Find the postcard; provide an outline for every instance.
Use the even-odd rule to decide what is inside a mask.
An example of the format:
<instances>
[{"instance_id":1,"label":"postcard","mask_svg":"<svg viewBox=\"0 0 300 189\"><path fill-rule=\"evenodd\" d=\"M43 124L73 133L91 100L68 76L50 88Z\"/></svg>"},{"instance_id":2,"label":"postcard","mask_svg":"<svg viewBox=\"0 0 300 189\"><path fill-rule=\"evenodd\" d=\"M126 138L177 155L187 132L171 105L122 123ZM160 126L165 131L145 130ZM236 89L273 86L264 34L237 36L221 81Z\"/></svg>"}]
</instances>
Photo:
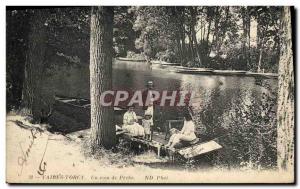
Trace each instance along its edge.
<instances>
[{"instance_id":1,"label":"postcard","mask_svg":"<svg viewBox=\"0 0 300 189\"><path fill-rule=\"evenodd\" d=\"M6 6L6 15L6 183L28 183L158 184L274 183L287 184L295 183L295 78L293 50L294 46L294 7L272 6L87 6L44 7Z\"/></svg>"}]
</instances>

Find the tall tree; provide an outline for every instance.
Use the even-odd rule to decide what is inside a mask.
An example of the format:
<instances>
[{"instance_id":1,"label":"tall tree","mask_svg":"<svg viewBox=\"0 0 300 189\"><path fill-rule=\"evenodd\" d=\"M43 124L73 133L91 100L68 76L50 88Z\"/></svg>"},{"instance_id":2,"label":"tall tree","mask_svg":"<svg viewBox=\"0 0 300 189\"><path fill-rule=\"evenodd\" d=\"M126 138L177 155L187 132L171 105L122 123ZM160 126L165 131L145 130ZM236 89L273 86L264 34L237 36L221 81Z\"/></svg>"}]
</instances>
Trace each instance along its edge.
<instances>
[{"instance_id":1,"label":"tall tree","mask_svg":"<svg viewBox=\"0 0 300 189\"><path fill-rule=\"evenodd\" d=\"M185 64L186 60L186 45L185 38L186 40L185 29L185 24L184 26L185 19L184 14L185 16L185 7L181 7L179 8L180 12L180 18L179 20L180 24L179 28L180 32L180 37L182 49L183 61L182 63Z\"/></svg>"},{"instance_id":2,"label":"tall tree","mask_svg":"<svg viewBox=\"0 0 300 189\"><path fill-rule=\"evenodd\" d=\"M183 29L182 25L183 25L181 20L182 18L182 7L177 7L173 6L171 7L167 7L167 9L170 13L168 14L170 14L169 18L169 22L172 23L172 28L175 33L175 38L177 50L179 53L180 61L181 63L185 62L185 53L183 47L183 43L181 43L181 33L184 32Z\"/></svg>"},{"instance_id":3,"label":"tall tree","mask_svg":"<svg viewBox=\"0 0 300 189\"><path fill-rule=\"evenodd\" d=\"M282 27L281 48L279 64L279 76L278 80L279 85L278 98L278 107L277 111L278 127L278 139L277 144L278 156L277 161L279 170L285 170L290 172L294 171L294 111L294 71L293 62L292 39L291 14L290 7L284 7L282 17Z\"/></svg>"},{"instance_id":4,"label":"tall tree","mask_svg":"<svg viewBox=\"0 0 300 189\"><path fill-rule=\"evenodd\" d=\"M43 69L45 60L46 44L46 32L45 23L47 16L47 10L39 9L34 10L34 11L30 21L30 30L28 40L28 46L25 67L25 77L23 91L23 103L26 108L28 108L29 112L33 117L33 121L36 122L40 120L41 110L41 84L43 73Z\"/></svg>"},{"instance_id":5,"label":"tall tree","mask_svg":"<svg viewBox=\"0 0 300 189\"><path fill-rule=\"evenodd\" d=\"M272 49L274 43L277 43L279 36L280 13L283 9L280 7L257 7L253 8L253 7L249 10L252 11L251 13L257 22L257 40L256 38L257 44L257 58L258 60L257 71L260 72L264 69L268 68L268 66L273 66L275 65L271 63L276 62L278 61L274 61L270 63L268 63L268 55L272 55L270 56L275 58L274 59L278 58L279 54L275 49Z\"/></svg>"},{"instance_id":6,"label":"tall tree","mask_svg":"<svg viewBox=\"0 0 300 189\"><path fill-rule=\"evenodd\" d=\"M113 19L114 13L112 7L104 7L92 7L91 16L91 24L90 47L90 85L91 107L91 142L92 152L94 152L96 148L102 146L108 149L112 147L115 143L115 130L113 116L113 107L106 107L101 105L100 101L100 97L103 92L112 89L112 67L113 33Z\"/></svg>"},{"instance_id":7,"label":"tall tree","mask_svg":"<svg viewBox=\"0 0 300 189\"><path fill-rule=\"evenodd\" d=\"M197 40L196 33L195 29L197 20L196 18L197 16L196 11L197 13L197 7L189 7L190 12L191 16L190 29L191 29L192 39L195 44L195 50L197 57L197 62L199 67L203 66L202 65L201 57L200 52L200 51Z\"/></svg>"},{"instance_id":8,"label":"tall tree","mask_svg":"<svg viewBox=\"0 0 300 189\"><path fill-rule=\"evenodd\" d=\"M6 89L7 93L7 110L11 110L13 108L17 108L21 105L22 99L23 85L24 77L24 73L25 66L24 61L26 58L26 51L23 50L27 48L28 41L29 23L29 15L27 10L15 10L11 7L7 7L6 14L6 44L7 42L6 49L6 61L7 59L6 70L7 74L6 75L7 80L6 85L7 85Z\"/></svg>"},{"instance_id":9,"label":"tall tree","mask_svg":"<svg viewBox=\"0 0 300 189\"><path fill-rule=\"evenodd\" d=\"M208 7L206 8L207 14L206 19L208 23L208 25L207 30L205 43L206 43L204 52L206 56L206 58L208 58L210 53L209 49L210 49L209 39L210 37L213 19L215 14L215 7Z\"/></svg>"},{"instance_id":10,"label":"tall tree","mask_svg":"<svg viewBox=\"0 0 300 189\"><path fill-rule=\"evenodd\" d=\"M246 68L246 70L248 66L249 68L250 62L250 30L251 24L250 7L241 7L241 11L242 25L243 30L242 39L243 58L244 65L242 67ZM260 61L261 63L261 58ZM260 72L260 67L259 70Z\"/></svg>"}]
</instances>

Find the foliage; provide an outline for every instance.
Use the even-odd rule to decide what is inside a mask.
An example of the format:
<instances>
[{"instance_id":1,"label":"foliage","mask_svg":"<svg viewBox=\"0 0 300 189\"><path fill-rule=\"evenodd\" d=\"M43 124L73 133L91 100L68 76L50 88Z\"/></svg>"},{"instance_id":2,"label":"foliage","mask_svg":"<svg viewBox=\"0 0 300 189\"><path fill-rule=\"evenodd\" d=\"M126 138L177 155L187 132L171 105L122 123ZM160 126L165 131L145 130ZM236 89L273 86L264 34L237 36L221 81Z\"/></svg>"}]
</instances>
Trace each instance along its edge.
<instances>
[{"instance_id":1,"label":"foliage","mask_svg":"<svg viewBox=\"0 0 300 189\"><path fill-rule=\"evenodd\" d=\"M126 57L126 54L130 51L135 52L139 52L135 47L134 41L135 42L137 35L137 33L133 30L134 16L134 11L131 10L131 7L125 7L121 6L119 7L115 7L114 20L114 47L116 55L122 57Z\"/></svg>"},{"instance_id":2,"label":"foliage","mask_svg":"<svg viewBox=\"0 0 300 189\"><path fill-rule=\"evenodd\" d=\"M143 60L144 58L143 54L132 52L134 51L127 51L127 56L125 57L134 59L139 60Z\"/></svg>"},{"instance_id":3,"label":"foliage","mask_svg":"<svg viewBox=\"0 0 300 189\"><path fill-rule=\"evenodd\" d=\"M162 59L170 62L173 61L180 62L184 65L189 61L195 62L193 67L207 67L219 69L242 69L246 70L259 71L263 69L268 72L277 72L276 68L278 64L279 48L280 7L133 7L132 9L135 13L133 28L138 34L135 42L136 48L142 52L151 59ZM257 33L255 41L250 34L255 32Z\"/></svg>"},{"instance_id":4,"label":"foliage","mask_svg":"<svg viewBox=\"0 0 300 189\"><path fill-rule=\"evenodd\" d=\"M253 98L249 101L245 100L240 102L240 106L229 112L232 121L227 128L229 134L219 140L226 143L226 150L222 151L221 156L222 158L215 160L216 164L228 165L233 167L238 166L259 169L276 167L277 151L276 145L277 131L276 124L277 126L276 112L277 90L272 89L267 83L263 83L265 92L261 93L261 103ZM228 162L224 162L225 159Z\"/></svg>"},{"instance_id":5,"label":"foliage","mask_svg":"<svg viewBox=\"0 0 300 189\"><path fill-rule=\"evenodd\" d=\"M166 7L135 7L135 21L133 27L134 30L140 33L139 37L135 40L136 48L139 50L143 51L146 56L152 59L156 57L160 57L159 52L163 52L171 49L174 44L172 42L173 35L172 32L172 26L169 22L170 16L166 13L168 12Z\"/></svg>"},{"instance_id":6,"label":"foliage","mask_svg":"<svg viewBox=\"0 0 300 189\"><path fill-rule=\"evenodd\" d=\"M89 22L90 18L89 14L90 9L85 7L78 7L74 8L69 7L67 8L61 8L51 9L51 13L49 17L46 22L47 29L48 35L48 51L47 68L52 67L51 63L55 62L59 63L64 62L67 64L72 65L77 64L77 66L89 64L89 45L90 27Z\"/></svg>"}]
</instances>

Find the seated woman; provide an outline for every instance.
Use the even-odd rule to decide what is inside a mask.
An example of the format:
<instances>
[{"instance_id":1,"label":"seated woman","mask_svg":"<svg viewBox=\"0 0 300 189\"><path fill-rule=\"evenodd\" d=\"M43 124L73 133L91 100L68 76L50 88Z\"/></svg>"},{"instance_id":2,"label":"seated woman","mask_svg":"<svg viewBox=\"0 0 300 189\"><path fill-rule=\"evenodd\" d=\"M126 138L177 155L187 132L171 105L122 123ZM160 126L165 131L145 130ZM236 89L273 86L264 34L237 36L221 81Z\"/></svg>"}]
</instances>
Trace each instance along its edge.
<instances>
[{"instance_id":1,"label":"seated woman","mask_svg":"<svg viewBox=\"0 0 300 189\"><path fill-rule=\"evenodd\" d=\"M128 111L124 114L123 119L123 129L128 131L128 132L134 136L140 137L139 136L143 137L145 136L144 132L144 128L140 125L137 122L137 117L134 111L134 107L132 106L131 105L128 109Z\"/></svg>"},{"instance_id":2,"label":"seated woman","mask_svg":"<svg viewBox=\"0 0 300 189\"><path fill-rule=\"evenodd\" d=\"M185 141L190 142L196 139L197 138L195 134L195 126L191 116L187 111L184 116L185 118L184 125L181 131L176 130L171 132L175 133L171 136L169 141L166 147L168 147L173 150L175 145L180 143L181 141Z\"/></svg>"}]
</instances>

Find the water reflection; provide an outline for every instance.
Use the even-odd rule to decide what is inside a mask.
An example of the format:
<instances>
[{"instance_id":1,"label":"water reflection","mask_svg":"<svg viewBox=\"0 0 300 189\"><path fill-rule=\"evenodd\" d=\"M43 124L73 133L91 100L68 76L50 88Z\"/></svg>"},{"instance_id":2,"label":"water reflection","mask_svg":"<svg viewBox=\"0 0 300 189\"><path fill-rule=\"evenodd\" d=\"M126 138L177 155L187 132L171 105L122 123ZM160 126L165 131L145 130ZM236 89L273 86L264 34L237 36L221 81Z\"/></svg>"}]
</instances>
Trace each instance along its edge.
<instances>
[{"instance_id":1,"label":"water reflection","mask_svg":"<svg viewBox=\"0 0 300 189\"><path fill-rule=\"evenodd\" d=\"M206 75L199 75L181 74L170 72L168 66L163 67L140 62L135 62L115 61L113 64L113 88L117 90L123 89L128 90L142 90L146 88L146 84L149 79L153 81L155 90L184 90L193 91L195 95L192 100L192 109L194 112L194 117L199 127L199 132L217 135L219 128L226 128L230 121L229 112L237 108L247 108L242 106L241 101L249 104L254 100L258 102L262 99L260 97L263 92L267 93L268 90L263 87L256 85L254 78L248 77L238 77ZM57 66L44 81L43 97L51 100L54 94L59 94L76 97L89 98L89 71L88 67ZM178 117L180 112L175 108L161 107L164 119L174 119ZM276 88L277 80L264 80L272 88ZM144 113L141 108L137 108L138 114Z\"/></svg>"}]
</instances>

